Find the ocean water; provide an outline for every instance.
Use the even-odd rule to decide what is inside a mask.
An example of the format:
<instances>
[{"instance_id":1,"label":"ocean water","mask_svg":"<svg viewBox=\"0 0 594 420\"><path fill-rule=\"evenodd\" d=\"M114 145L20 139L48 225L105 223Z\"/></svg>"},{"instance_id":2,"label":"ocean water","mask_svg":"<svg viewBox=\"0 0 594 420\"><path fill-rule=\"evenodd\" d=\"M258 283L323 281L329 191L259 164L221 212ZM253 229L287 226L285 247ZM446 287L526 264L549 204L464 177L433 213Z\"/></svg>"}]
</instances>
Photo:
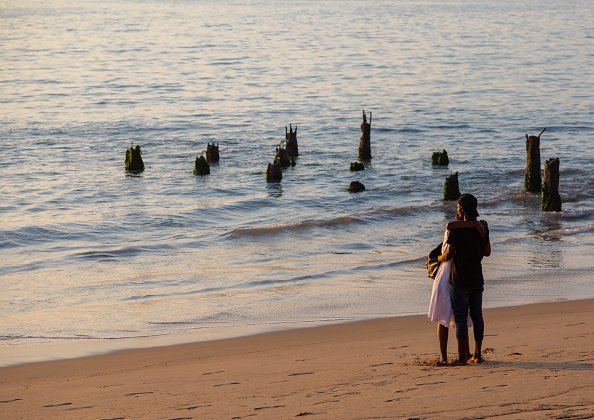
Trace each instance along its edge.
<instances>
[{"instance_id":1,"label":"ocean water","mask_svg":"<svg viewBox=\"0 0 594 420\"><path fill-rule=\"evenodd\" d=\"M207 0L5 1L0 6L0 365L73 356L134 346L207 339L327 323L425 312L432 287L424 268L425 255L441 240L445 224L455 216L455 204L442 201L443 181L450 172L459 172L461 191L477 195L481 217L490 223L493 255L483 261L486 279L485 305L491 307L594 296L594 3L589 0L512 1L464 0L357 1ZM542 213L539 196L523 193L526 133L536 135L546 126L541 142L541 158L559 157L563 213ZM288 124L297 125L300 156L295 167L284 170L282 183L266 183L264 173ZM364 172L350 173L349 163L356 160L362 110L372 111L372 162ZM212 141L220 144L221 160L205 178L192 175L194 158ZM124 173L124 154L130 143L141 144L146 170L138 176ZM450 156L449 168L432 168L431 152L446 148ZM355 178L366 184L366 192L351 195L346 187Z\"/></svg>"}]
</instances>

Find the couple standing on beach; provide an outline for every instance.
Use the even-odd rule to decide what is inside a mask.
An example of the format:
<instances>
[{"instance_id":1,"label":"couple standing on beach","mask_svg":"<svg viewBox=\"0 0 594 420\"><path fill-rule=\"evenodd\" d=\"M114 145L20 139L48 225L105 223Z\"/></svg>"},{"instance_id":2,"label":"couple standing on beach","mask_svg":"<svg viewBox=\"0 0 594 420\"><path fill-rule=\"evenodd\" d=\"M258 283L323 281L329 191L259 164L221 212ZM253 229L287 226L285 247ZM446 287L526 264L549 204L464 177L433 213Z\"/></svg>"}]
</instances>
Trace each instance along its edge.
<instances>
[{"instance_id":1,"label":"couple standing on beach","mask_svg":"<svg viewBox=\"0 0 594 420\"><path fill-rule=\"evenodd\" d=\"M486 221L478 221L477 200L472 194L463 194L457 201L456 221L447 224L438 261L441 263L435 276L428 314L432 322L437 322L437 332L441 355L438 365L447 365L447 347L449 327L455 327L458 346L458 359L449 365L463 365L469 362L482 363L481 350L484 332L484 323L482 313L482 298L484 281L481 262L483 257L491 254L488 226ZM472 326L476 345L473 354L470 353L468 330Z\"/></svg>"}]
</instances>

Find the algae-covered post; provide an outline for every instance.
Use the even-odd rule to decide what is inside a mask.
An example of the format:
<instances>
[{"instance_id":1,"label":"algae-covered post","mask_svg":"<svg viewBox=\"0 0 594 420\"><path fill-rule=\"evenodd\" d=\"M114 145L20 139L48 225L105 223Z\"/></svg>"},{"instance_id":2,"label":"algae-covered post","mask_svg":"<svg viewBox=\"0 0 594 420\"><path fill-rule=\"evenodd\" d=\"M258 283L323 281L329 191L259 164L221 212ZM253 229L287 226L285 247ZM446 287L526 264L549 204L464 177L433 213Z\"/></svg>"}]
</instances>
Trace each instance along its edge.
<instances>
[{"instance_id":1,"label":"algae-covered post","mask_svg":"<svg viewBox=\"0 0 594 420\"><path fill-rule=\"evenodd\" d=\"M194 175L209 175L210 173L210 168L209 164L203 154L199 155L201 156L197 156L195 162L193 171Z\"/></svg>"},{"instance_id":2,"label":"algae-covered post","mask_svg":"<svg viewBox=\"0 0 594 420\"><path fill-rule=\"evenodd\" d=\"M268 163L268 165L266 173L266 178L268 182L272 182L281 181L282 179L282 173L281 166L279 161L275 159L274 163Z\"/></svg>"},{"instance_id":3,"label":"algae-covered post","mask_svg":"<svg viewBox=\"0 0 594 420\"><path fill-rule=\"evenodd\" d=\"M141 149L139 145L134 146L132 142L131 147L126 150L125 163L125 170L129 172L142 172L144 169L144 164L141 156L142 154Z\"/></svg>"},{"instance_id":4,"label":"algae-covered post","mask_svg":"<svg viewBox=\"0 0 594 420\"><path fill-rule=\"evenodd\" d=\"M432 165L439 166L448 166L449 164L449 160L447 152L444 148L442 152L433 152L432 157Z\"/></svg>"},{"instance_id":5,"label":"algae-covered post","mask_svg":"<svg viewBox=\"0 0 594 420\"><path fill-rule=\"evenodd\" d=\"M458 199L461 194L459 190L458 172L447 176L444 184L444 200L449 201L453 201Z\"/></svg>"},{"instance_id":6,"label":"algae-covered post","mask_svg":"<svg viewBox=\"0 0 594 420\"><path fill-rule=\"evenodd\" d=\"M213 141L213 144L208 143L206 153L206 159L208 163L214 163L219 162L219 146L217 142L216 146Z\"/></svg>"},{"instance_id":7,"label":"algae-covered post","mask_svg":"<svg viewBox=\"0 0 594 420\"><path fill-rule=\"evenodd\" d=\"M353 181L351 182L350 183L348 189L349 192L361 192L365 190L365 185L358 181Z\"/></svg>"},{"instance_id":8,"label":"algae-covered post","mask_svg":"<svg viewBox=\"0 0 594 420\"><path fill-rule=\"evenodd\" d=\"M298 154L297 131L297 125L294 131L293 131L291 123L288 132L285 126L286 136L286 146L287 152L290 158L294 159L298 157L299 153Z\"/></svg>"},{"instance_id":9,"label":"algae-covered post","mask_svg":"<svg viewBox=\"0 0 594 420\"><path fill-rule=\"evenodd\" d=\"M359 160L363 161L372 159L370 144L370 135L371 127L372 113L370 112L369 124L367 122L366 115L363 109L363 121L361 125L361 132L362 132L359 145Z\"/></svg>"},{"instance_id":10,"label":"algae-covered post","mask_svg":"<svg viewBox=\"0 0 594 420\"><path fill-rule=\"evenodd\" d=\"M545 127L538 136L529 136L526 133L526 145L527 159L524 183L526 192L530 192L537 193L541 191L541 180L540 157L540 138L546 129Z\"/></svg>"},{"instance_id":11,"label":"algae-covered post","mask_svg":"<svg viewBox=\"0 0 594 420\"><path fill-rule=\"evenodd\" d=\"M350 171L360 171L365 169L364 164L360 162L351 162L350 165Z\"/></svg>"},{"instance_id":12,"label":"algae-covered post","mask_svg":"<svg viewBox=\"0 0 594 420\"><path fill-rule=\"evenodd\" d=\"M559 158L552 158L545 161L544 172L544 181L542 187L542 211L553 211L558 212L562 211L561 200L558 190L559 184L559 167L560 163Z\"/></svg>"}]
</instances>

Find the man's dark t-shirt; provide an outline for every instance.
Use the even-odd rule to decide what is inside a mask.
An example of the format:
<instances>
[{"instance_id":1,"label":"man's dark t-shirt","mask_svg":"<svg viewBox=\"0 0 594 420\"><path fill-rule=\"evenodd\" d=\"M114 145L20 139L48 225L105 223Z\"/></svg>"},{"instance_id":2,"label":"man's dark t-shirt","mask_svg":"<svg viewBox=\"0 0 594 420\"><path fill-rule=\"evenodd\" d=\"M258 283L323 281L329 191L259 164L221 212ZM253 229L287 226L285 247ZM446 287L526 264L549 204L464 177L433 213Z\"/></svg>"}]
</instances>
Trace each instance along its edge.
<instances>
[{"instance_id":1,"label":"man's dark t-shirt","mask_svg":"<svg viewBox=\"0 0 594 420\"><path fill-rule=\"evenodd\" d=\"M485 238L481 238L476 229L472 228L467 228L454 230L449 233L447 243L453 246L455 250L453 261L452 275L450 281L455 286L468 289L482 289L484 284L482 269L483 250L488 238L488 231L487 224L482 222L487 234Z\"/></svg>"}]
</instances>

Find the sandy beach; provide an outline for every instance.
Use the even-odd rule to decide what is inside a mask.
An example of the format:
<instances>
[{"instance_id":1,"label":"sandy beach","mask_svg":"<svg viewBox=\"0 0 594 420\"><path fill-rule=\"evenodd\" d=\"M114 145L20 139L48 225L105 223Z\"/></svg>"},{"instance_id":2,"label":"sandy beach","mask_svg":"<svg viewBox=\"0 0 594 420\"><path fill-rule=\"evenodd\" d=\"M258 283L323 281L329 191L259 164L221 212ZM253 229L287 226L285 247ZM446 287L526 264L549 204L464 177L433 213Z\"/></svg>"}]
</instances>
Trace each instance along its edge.
<instances>
[{"instance_id":1,"label":"sandy beach","mask_svg":"<svg viewBox=\"0 0 594 420\"><path fill-rule=\"evenodd\" d=\"M425 316L399 317L279 332L225 340L125 351L84 358L29 364L0 369L0 417L4 419L26 418L155 419L283 418L310 417L343 419L392 418L476 418L500 416L511 418L593 418L594 412L594 300L580 300L491 309L486 310L485 364L459 367L438 367L433 365L438 351L433 326ZM456 339L451 330L449 347L452 357Z\"/></svg>"}]
</instances>

